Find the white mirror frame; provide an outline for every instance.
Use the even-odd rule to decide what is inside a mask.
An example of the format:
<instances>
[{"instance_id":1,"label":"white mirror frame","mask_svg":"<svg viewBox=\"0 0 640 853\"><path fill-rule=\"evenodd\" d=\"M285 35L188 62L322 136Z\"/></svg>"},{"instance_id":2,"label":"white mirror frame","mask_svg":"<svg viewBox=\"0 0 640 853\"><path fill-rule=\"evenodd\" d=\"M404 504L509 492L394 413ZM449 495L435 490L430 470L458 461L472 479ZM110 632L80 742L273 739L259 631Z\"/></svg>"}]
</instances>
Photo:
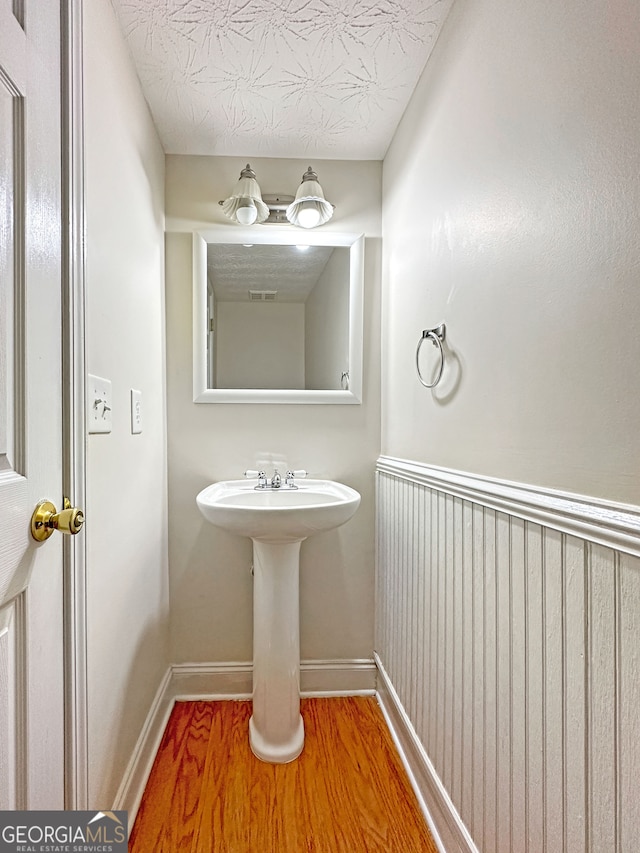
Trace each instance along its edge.
<instances>
[{"instance_id":1,"label":"white mirror frame","mask_svg":"<svg viewBox=\"0 0 640 853\"><path fill-rule=\"evenodd\" d=\"M270 229L278 226L264 226L264 229L235 229L220 228L194 232L193 237L193 400L197 403L357 404L361 404L362 392L363 336L364 252L364 235L332 232L320 233L283 232L277 233ZM207 388L207 247L208 243L271 245L296 245L302 243L314 246L350 247L349 340L349 390L219 389Z\"/></svg>"}]
</instances>

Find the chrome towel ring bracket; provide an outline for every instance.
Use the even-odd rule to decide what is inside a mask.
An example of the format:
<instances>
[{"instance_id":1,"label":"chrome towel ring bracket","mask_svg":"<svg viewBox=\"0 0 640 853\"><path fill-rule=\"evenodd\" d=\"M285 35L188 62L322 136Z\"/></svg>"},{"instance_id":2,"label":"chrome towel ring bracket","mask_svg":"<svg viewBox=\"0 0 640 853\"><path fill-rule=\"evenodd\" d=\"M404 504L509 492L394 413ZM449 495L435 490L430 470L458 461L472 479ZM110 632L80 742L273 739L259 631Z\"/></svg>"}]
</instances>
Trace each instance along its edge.
<instances>
[{"instance_id":1,"label":"chrome towel ring bracket","mask_svg":"<svg viewBox=\"0 0 640 853\"><path fill-rule=\"evenodd\" d=\"M439 383L442 376L445 360L443 347L442 345L445 339L446 333L446 328L444 322L437 327L430 329L423 330L421 338L419 339L416 351L416 368L419 380L427 388L433 388ZM434 380L430 383L426 382L421 373L419 358L421 346L426 339L430 339L432 344L438 347L440 361Z\"/></svg>"}]
</instances>

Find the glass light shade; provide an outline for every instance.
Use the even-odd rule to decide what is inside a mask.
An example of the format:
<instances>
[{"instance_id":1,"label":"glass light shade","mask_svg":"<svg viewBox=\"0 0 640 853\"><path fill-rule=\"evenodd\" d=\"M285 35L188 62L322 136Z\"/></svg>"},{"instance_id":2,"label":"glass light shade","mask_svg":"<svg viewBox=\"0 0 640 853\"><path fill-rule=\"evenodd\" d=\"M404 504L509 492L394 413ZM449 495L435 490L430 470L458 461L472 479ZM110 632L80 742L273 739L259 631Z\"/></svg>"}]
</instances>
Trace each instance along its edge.
<instances>
[{"instance_id":1,"label":"glass light shade","mask_svg":"<svg viewBox=\"0 0 640 853\"><path fill-rule=\"evenodd\" d=\"M303 176L294 201L288 207L286 211L287 218L292 224L305 228L312 228L325 223L331 219L334 208L329 202L325 200L323 191L313 170L310 166Z\"/></svg>"},{"instance_id":2,"label":"glass light shade","mask_svg":"<svg viewBox=\"0 0 640 853\"><path fill-rule=\"evenodd\" d=\"M254 173L249 164L241 171L240 178L231 196L221 203L223 212L231 220L240 224L247 225L265 221L269 215L269 208L262 200L261 192Z\"/></svg>"}]
</instances>

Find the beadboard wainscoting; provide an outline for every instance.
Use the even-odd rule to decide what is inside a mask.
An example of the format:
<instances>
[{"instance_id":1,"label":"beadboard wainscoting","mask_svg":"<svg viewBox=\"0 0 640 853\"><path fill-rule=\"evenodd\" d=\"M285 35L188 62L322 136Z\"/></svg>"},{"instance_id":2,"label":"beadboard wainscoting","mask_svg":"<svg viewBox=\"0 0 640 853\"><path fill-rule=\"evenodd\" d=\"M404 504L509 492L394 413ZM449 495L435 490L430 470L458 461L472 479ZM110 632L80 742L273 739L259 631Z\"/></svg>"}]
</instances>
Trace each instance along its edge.
<instances>
[{"instance_id":1,"label":"beadboard wainscoting","mask_svg":"<svg viewBox=\"0 0 640 853\"><path fill-rule=\"evenodd\" d=\"M640 801L637 784L640 750L640 513L639 509L473 476L383 456L378 461L377 500L376 649L382 672L380 694L390 709L391 722L438 834L447 850L521 853L611 851L633 853L640 837Z\"/></svg>"}]
</instances>

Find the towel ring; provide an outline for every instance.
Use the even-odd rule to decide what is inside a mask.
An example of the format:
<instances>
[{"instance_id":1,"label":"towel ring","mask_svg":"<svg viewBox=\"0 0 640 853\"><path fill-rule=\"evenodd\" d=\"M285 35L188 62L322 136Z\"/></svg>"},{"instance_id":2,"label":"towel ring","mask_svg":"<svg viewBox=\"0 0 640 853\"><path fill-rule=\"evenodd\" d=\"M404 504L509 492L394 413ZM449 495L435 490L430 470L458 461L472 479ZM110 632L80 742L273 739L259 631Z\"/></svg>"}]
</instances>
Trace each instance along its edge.
<instances>
[{"instance_id":1,"label":"towel ring","mask_svg":"<svg viewBox=\"0 0 640 853\"><path fill-rule=\"evenodd\" d=\"M442 344L445 339L446 329L445 324L443 323L436 328L423 330L421 338L419 340L416 351L416 368L419 380L425 388L433 388L439 383L442 376L444 365L444 352ZM434 381L431 383L426 382L423 377L420 368L419 358L421 346L426 339L430 339L433 345L439 347L440 363Z\"/></svg>"}]
</instances>

